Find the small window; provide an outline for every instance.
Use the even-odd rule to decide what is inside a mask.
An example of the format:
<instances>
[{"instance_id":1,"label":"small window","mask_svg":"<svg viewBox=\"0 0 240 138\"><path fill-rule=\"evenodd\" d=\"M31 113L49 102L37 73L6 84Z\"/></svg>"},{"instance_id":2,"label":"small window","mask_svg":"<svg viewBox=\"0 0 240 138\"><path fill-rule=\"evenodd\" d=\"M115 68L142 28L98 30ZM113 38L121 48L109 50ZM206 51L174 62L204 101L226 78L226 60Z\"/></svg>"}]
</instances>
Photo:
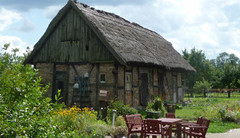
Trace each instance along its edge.
<instances>
[{"instance_id":1,"label":"small window","mask_svg":"<svg viewBox=\"0 0 240 138\"><path fill-rule=\"evenodd\" d=\"M100 74L100 81L101 83L105 83L106 81L106 75L104 74Z\"/></svg>"},{"instance_id":2,"label":"small window","mask_svg":"<svg viewBox=\"0 0 240 138\"><path fill-rule=\"evenodd\" d=\"M87 51L89 50L89 46L87 44L85 47L86 52Z\"/></svg>"},{"instance_id":3,"label":"small window","mask_svg":"<svg viewBox=\"0 0 240 138\"><path fill-rule=\"evenodd\" d=\"M125 75L125 88L127 91L131 91L132 89L132 73L130 72L126 72Z\"/></svg>"}]
</instances>

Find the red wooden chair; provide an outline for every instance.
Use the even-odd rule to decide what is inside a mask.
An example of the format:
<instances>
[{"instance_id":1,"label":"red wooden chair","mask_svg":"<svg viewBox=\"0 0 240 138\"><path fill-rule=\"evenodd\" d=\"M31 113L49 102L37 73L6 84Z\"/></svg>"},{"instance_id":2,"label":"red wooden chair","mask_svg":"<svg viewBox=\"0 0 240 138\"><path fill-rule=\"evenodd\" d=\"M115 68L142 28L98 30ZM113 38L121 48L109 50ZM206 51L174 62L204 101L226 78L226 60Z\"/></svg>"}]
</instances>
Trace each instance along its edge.
<instances>
[{"instance_id":1,"label":"red wooden chair","mask_svg":"<svg viewBox=\"0 0 240 138\"><path fill-rule=\"evenodd\" d=\"M175 113L167 113L165 114L166 118L176 118L175 115ZM172 133L173 131L176 135L177 130L177 126L175 125L173 125L172 128Z\"/></svg>"},{"instance_id":2,"label":"red wooden chair","mask_svg":"<svg viewBox=\"0 0 240 138\"><path fill-rule=\"evenodd\" d=\"M191 129L188 127L191 126L198 126L202 125L202 117L200 116L197 121L198 122L182 122L181 125L181 130L183 134L183 137L185 137L185 135L184 131Z\"/></svg>"},{"instance_id":3,"label":"red wooden chair","mask_svg":"<svg viewBox=\"0 0 240 138\"><path fill-rule=\"evenodd\" d=\"M207 132L210 122L211 121L205 118L202 118L199 125L191 125L187 126L190 128L188 129L183 130L184 136L185 138L185 135L189 136L191 138L193 136L195 138L195 137L200 138L205 138L205 136Z\"/></svg>"},{"instance_id":4,"label":"red wooden chair","mask_svg":"<svg viewBox=\"0 0 240 138\"><path fill-rule=\"evenodd\" d=\"M144 119L145 130L144 137L147 137L152 136L152 138L156 138L158 136L162 136L160 137L164 138L164 136L168 136L168 138L171 134L171 132L168 126L163 124L162 123L160 120L154 119L146 119L145 121Z\"/></svg>"},{"instance_id":5,"label":"red wooden chair","mask_svg":"<svg viewBox=\"0 0 240 138\"><path fill-rule=\"evenodd\" d=\"M136 114L132 115L126 115L125 118L126 123L128 130L128 138L129 138L130 135L134 133L139 133L141 134L141 138L143 138L145 131L144 124L141 114Z\"/></svg>"},{"instance_id":6,"label":"red wooden chair","mask_svg":"<svg viewBox=\"0 0 240 138\"><path fill-rule=\"evenodd\" d=\"M166 118L176 118L175 115L175 113L166 113Z\"/></svg>"}]
</instances>

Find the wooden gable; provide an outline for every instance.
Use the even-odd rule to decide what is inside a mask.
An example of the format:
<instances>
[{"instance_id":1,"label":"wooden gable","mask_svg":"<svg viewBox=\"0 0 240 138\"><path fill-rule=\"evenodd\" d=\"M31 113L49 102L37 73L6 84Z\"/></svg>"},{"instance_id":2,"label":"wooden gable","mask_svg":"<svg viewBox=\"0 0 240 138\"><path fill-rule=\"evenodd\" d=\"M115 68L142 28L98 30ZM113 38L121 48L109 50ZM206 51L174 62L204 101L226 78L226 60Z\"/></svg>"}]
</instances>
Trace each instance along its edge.
<instances>
[{"instance_id":1,"label":"wooden gable","mask_svg":"<svg viewBox=\"0 0 240 138\"><path fill-rule=\"evenodd\" d=\"M51 62L64 63L74 63L89 62L93 63L98 62L111 62L116 61L114 57L104 45L97 36L94 32L85 21L81 17L76 11L75 9L70 7L65 13L56 25L50 34L45 40L42 44L41 48L36 53L32 59L32 63L40 63L38 62L47 63Z\"/></svg>"}]
</instances>

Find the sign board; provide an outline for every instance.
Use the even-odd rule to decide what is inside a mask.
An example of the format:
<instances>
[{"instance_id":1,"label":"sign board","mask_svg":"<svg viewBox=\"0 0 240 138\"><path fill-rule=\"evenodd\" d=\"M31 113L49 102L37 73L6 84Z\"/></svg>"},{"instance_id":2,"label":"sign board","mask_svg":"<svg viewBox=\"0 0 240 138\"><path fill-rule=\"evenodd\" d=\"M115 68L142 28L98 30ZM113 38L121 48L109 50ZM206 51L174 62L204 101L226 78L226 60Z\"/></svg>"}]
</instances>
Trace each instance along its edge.
<instances>
[{"instance_id":1,"label":"sign board","mask_svg":"<svg viewBox=\"0 0 240 138\"><path fill-rule=\"evenodd\" d=\"M107 97L107 95L108 91L106 90L100 90L99 95L101 97Z\"/></svg>"}]
</instances>

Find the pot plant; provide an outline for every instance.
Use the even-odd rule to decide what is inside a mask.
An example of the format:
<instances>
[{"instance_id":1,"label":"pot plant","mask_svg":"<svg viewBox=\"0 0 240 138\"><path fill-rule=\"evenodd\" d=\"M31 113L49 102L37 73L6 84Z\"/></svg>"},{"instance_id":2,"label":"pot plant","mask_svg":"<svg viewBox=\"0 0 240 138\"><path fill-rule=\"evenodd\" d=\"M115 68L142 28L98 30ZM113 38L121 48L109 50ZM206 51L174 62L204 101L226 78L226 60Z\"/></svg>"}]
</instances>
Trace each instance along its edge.
<instances>
[{"instance_id":1,"label":"pot plant","mask_svg":"<svg viewBox=\"0 0 240 138\"><path fill-rule=\"evenodd\" d=\"M157 97L155 97L154 100L149 102L147 108L146 106L147 118L158 118L163 117L166 112L166 110L162 101L161 98Z\"/></svg>"}]
</instances>

